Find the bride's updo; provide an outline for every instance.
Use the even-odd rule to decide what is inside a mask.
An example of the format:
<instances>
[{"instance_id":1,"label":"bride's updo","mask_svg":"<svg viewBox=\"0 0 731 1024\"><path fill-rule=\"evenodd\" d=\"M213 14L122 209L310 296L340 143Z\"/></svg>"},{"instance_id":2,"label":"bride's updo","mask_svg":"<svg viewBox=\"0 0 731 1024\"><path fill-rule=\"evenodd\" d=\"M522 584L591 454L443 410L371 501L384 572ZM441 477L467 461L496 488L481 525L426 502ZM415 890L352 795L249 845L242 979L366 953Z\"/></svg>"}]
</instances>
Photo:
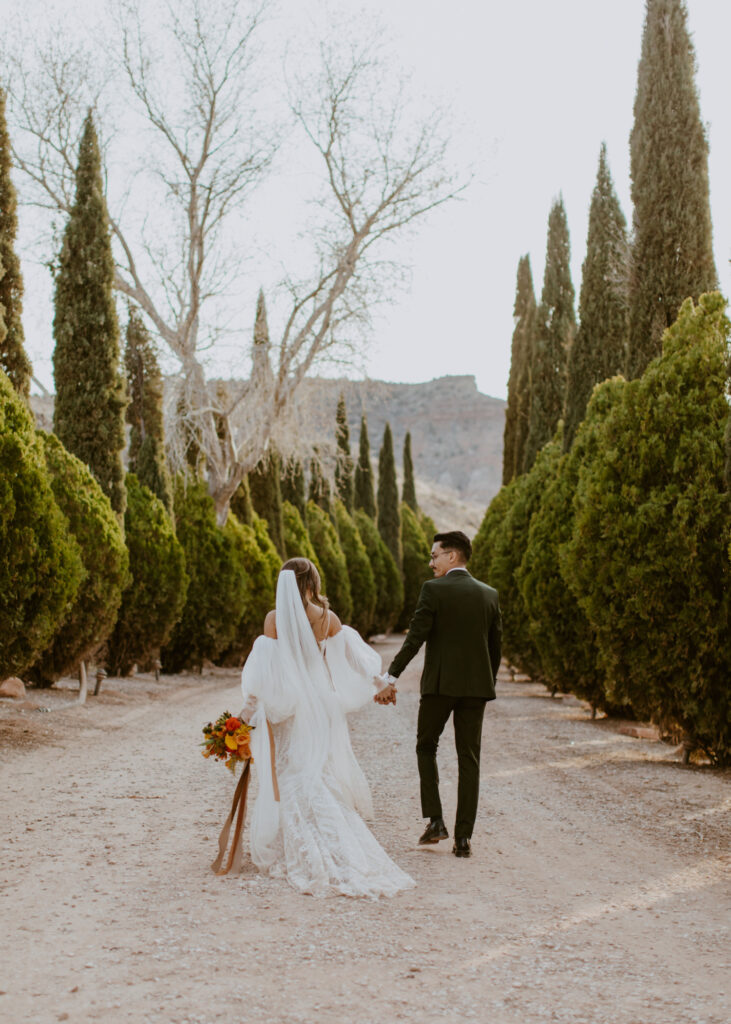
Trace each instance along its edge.
<instances>
[{"instance_id":1,"label":"bride's updo","mask_svg":"<svg viewBox=\"0 0 731 1024\"><path fill-rule=\"evenodd\" d=\"M328 608L328 599L320 593L321 581L319 573L315 565L308 559L304 557L295 557L284 563L281 571L289 570L294 572L297 584L305 610L309 601L325 609Z\"/></svg>"}]
</instances>

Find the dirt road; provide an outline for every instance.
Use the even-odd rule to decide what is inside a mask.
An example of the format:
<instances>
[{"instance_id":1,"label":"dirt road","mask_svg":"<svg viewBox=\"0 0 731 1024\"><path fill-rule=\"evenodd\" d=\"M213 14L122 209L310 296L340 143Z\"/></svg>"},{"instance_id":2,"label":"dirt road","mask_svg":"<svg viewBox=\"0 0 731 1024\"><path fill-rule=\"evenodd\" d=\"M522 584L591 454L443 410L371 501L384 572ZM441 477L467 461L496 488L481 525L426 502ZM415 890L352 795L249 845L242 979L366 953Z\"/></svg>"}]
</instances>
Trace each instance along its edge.
<instances>
[{"instance_id":1,"label":"dirt road","mask_svg":"<svg viewBox=\"0 0 731 1024\"><path fill-rule=\"evenodd\" d=\"M208 870L233 783L224 768L202 760L197 745L202 724L225 708L238 709L238 679L222 670L174 681L107 681L99 699L50 714L4 710L0 719L3 821L0 903L3 937L0 959L0 1017L3 1021L192 1024L257 1021L266 1024L376 1024L471 1020L502 1024L561 1022L605 1024L725 1024L730 1019L729 774L678 765L666 746L621 735L608 722L593 723L575 699L552 700L538 684L502 682L485 718L481 804L471 860L455 859L449 843L419 850L420 814L414 747L418 670L415 664L404 678L397 709L372 707L351 718L354 747L374 790L377 838L418 883L415 890L389 901L313 900L257 875L250 866L242 876L217 878ZM454 815L456 767L451 734L445 733L440 758L445 810Z\"/></svg>"}]
</instances>

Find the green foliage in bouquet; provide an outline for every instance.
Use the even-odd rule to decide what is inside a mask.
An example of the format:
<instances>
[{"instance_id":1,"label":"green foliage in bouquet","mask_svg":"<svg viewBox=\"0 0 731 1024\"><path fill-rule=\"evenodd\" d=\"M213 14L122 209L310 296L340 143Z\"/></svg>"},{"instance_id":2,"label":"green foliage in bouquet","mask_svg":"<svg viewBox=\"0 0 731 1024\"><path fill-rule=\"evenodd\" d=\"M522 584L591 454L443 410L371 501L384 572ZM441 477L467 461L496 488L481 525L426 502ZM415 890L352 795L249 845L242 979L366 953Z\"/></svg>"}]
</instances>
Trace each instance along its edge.
<instances>
[{"instance_id":1,"label":"green foliage in bouquet","mask_svg":"<svg viewBox=\"0 0 731 1024\"><path fill-rule=\"evenodd\" d=\"M353 606L353 611L349 624L367 639L373 623L376 604L376 584L369 557L355 522L340 499L336 499L334 506L334 513L341 546L345 556Z\"/></svg>"},{"instance_id":2,"label":"green foliage in bouquet","mask_svg":"<svg viewBox=\"0 0 731 1024\"><path fill-rule=\"evenodd\" d=\"M373 520L363 509L356 509L353 517L369 558L376 586L376 605L371 631L381 633L392 630L404 603L404 589L402 577L393 557L379 533Z\"/></svg>"},{"instance_id":3,"label":"green foliage in bouquet","mask_svg":"<svg viewBox=\"0 0 731 1024\"><path fill-rule=\"evenodd\" d=\"M182 615L161 655L164 669L169 672L177 672L185 668L200 668L206 660L215 661L232 643L237 635L249 594L249 582L244 560L244 546L240 538L240 524L231 513L223 530L217 525L215 507L204 482L178 476L175 483L174 504L177 536L185 553L186 569L190 582Z\"/></svg>"},{"instance_id":4,"label":"green foliage in bouquet","mask_svg":"<svg viewBox=\"0 0 731 1024\"><path fill-rule=\"evenodd\" d=\"M431 547L423 533L418 517L407 503L403 502L400 509L401 521L401 543L403 555L402 573L404 584L404 602L395 626L397 632L407 629L416 606L423 582L434 577L429 566Z\"/></svg>"},{"instance_id":5,"label":"green foliage in bouquet","mask_svg":"<svg viewBox=\"0 0 731 1024\"><path fill-rule=\"evenodd\" d=\"M69 610L85 574L79 546L54 498L47 469L42 441L36 435L30 413L4 372L0 372L0 552L0 677L23 673L49 644Z\"/></svg>"},{"instance_id":6,"label":"green foliage in bouquet","mask_svg":"<svg viewBox=\"0 0 731 1024\"><path fill-rule=\"evenodd\" d=\"M346 623L350 623L353 613L353 604L346 560L335 527L326 513L311 500L307 506L307 525L311 540L325 573L328 587L327 596L334 612Z\"/></svg>"},{"instance_id":7,"label":"green foliage in bouquet","mask_svg":"<svg viewBox=\"0 0 731 1024\"><path fill-rule=\"evenodd\" d=\"M597 429L596 455L580 467L576 499L575 527L566 551L566 574L594 630L611 683L613 700L630 703L640 717L650 716L670 732L682 729L690 744L703 748L719 765L731 761L731 656L730 631L731 573L728 556L731 527L729 497L724 481L724 435L730 411L725 393L729 327L721 294L704 294L696 307L690 299L683 303L677 322L664 334L663 354L650 364L642 377L618 388L614 381L599 387L617 389L617 395Z\"/></svg>"},{"instance_id":8,"label":"green foliage in bouquet","mask_svg":"<svg viewBox=\"0 0 731 1024\"><path fill-rule=\"evenodd\" d=\"M48 686L63 675L75 672L80 662L92 656L102 645L113 629L124 590L129 582L129 558L121 525L100 485L81 461L65 449L54 434L40 434L44 448L53 493L57 503L67 519L69 531L77 539L85 571L85 577L52 643L37 660L30 671L30 677L39 685Z\"/></svg>"},{"instance_id":9,"label":"green foliage in bouquet","mask_svg":"<svg viewBox=\"0 0 731 1024\"><path fill-rule=\"evenodd\" d=\"M189 581L185 569L185 555L163 501L139 481L135 474L128 473L125 481L128 499L125 514L125 539L128 551L131 581L123 594L116 624L106 646L106 668L115 675L127 675L135 664L148 668L168 640L184 608Z\"/></svg>"}]
</instances>

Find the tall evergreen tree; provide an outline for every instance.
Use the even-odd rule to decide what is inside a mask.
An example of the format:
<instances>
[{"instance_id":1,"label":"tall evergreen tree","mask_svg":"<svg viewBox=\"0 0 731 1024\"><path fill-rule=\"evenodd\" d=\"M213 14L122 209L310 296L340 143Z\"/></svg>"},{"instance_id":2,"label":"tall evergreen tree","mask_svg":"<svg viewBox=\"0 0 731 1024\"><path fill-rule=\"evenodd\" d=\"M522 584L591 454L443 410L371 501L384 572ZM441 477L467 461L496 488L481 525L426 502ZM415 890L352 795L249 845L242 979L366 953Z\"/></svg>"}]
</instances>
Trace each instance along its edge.
<instances>
[{"instance_id":1,"label":"tall evergreen tree","mask_svg":"<svg viewBox=\"0 0 731 1024\"><path fill-rule=\"evenodd\" d=\"M402 562L401 527L399 503L392 435L390 424L386 423L384 431L383 440L379 455L379 470L377 500L378 510L377 528L400 569Z\"/></svg>"},{"instance_id":2,"label":"tall evergreen tree","mask_svg":"<svg viewBox=\"0 0 731 1024\"><path fill-rule=\"evenodd\" d=\"M119 369L119 330L113 294L114 269L107 210L103 190L100 152L91 110L85 121L80 145L75 198L65 230L56 278L54 329L54 372L56 387L54 430L64 446L90 468L117 513L123 514L125 506L124 471L121 457L124 445L125 388Z\"/></svg>"},{"instance_id":3,"label":"tall evergreen tree","mask_svg":"<svg viewBox=\"0 0 731 1024\"><path fill-rule=\"evenodd\" d=\"M586 256L583 264L579 308L579 328L569 354L565 411L564 450L570 449L595 384L622 372L625 368L628 333L628 244L625 219L613 186L606 155L606 145L602 143L597 178L590 205Z\"/></svg>"},{"instance_id":4,"label":"tall evergreen tree","mask_svg":"<svg viewBox=\"0 0 731 1024\"><path fill-rule=\"evenodd\" d=\"M370 517L375 520L377 513L374 487L373 472L370 457L370 445L367 427L367 420L364 414L361 420L359 447L359 455L355 470L354 491L354 508L363 510Z\"/></svg>"},{"instance_id":5,"label":"tall evergreen tree","mask_svg":"<svg viewBox=\"0 0 731 1024\"><path fill-rule=\"evenodd\" d=\"M337 455L335 470L335 486L338 496L345 506L348 513L352 515L354 503L354 464L350 448L349 430L344 395L340 394L336 414L336 433Z\"/></svg>"},{"instance_id":6,"label":"tall evergreen tree","mask_svg":"<svg viewBox=\"0 0 731 1024\"><path fill-rule=\"evenodd\" d=\"M30 391L31 365L24 348L24 335L21 321L23 285L18 256L15 251L15 241L17 233L17 196L10 176L11 162L10 144L5 113L5 92L0 88L0 322L0 366L7 374L16 390L27 402ZM6 331L2 336L2 325Z\"/></svg>"},{"instance_id":7,"label":"tall evergreen tree","mask_svg":"<svg viewBox=\"0 0 731 1024\"><path fill-rule=\"evenodd\" d=\"M320 461L318 448L315 448L313 457L310 462L310 477L308 497L309 501L313 502L321 508L329 515L332 510L332 504L330 484L324 472Z\"/></svg>"},{"instance_id":8,"label":"tall evergreen tree","mask_svg":"<svg viewBox=\"0 0 731 1024\"><path fill-rule=\"evenodd\" d=\"M570 273L570 247L568 227L563 199L559 198L554 204L549 215L547 249L541 304L537 313L537 323L531 365L531 402L529 418L529 430L524 453L523 472L530 471L539 450L551 439L563 412L566 384L566 370L568 354L574 339L576 324L574 305L575 295Z\"/></svg>"},{"instance_id":9,"label":"tall evergreen tree","mask_svg":"<svg viewBox=\"0 0 731 1024\"><path fill-rule=\"evenodd\" d=\"M254 512L248 478L248 473L243 478L232 498L230 504L230 509L242 525L252 526L254 519Z\"/></svg>"},{"instance_id":10,"label":"tall evergreen tree","mask_svg":"<svg viewBox=\"0 0 731 1024\"><path fill-rule=\"evenodd\" d=\"M649 362L661 353L662 332L675 321L683 300L714 289L717 279L712 247L712 230L709 199L708 148L695 81L696 58L688 29L686 4L681 0L647 0L630 146L631 162L631 193L634 206L632 264L630 287L630 327L627 369L628 377L639 377Z\"/></svg>"},{"instance_id":11,"label":"tall evergreen tree","mask_svg":"<svg viewBox=\"0 0 731 1024\"><path fill-rule=\"evenodd\" d=\"M296 507L304 523L306 515L306 508L307 496L304 469L301 459L291 458L284 464L280 484L283 501L288 501Z\"/></svg>"},{"instance_id":12,"label":"tall evergreen tree","mask_svg":"<svg viewBox=\"0 0 731 1024\"><path fill-rule=\"evenodd\" d=\"M530 361L533 350L533 338L536 321L536 303L529 255L520 257L518 266L514 316L515 325L511 345L511 359L508 383L508 394L503 443L503 484L507 484L522 471L525 444L528 432L530 405Z\"/></svg>"},{"instance_id":13,"label":"tall evergreen tree","mask_svg":"<svg viewBox=\"0 0 731 1024\"><path fill-rule=\"evenodd\" d=\"M411 433L407 432L404 440L403 457L403 473L404 475L402 493L402 501L406 504L418 515L419 511L416 496L414 472L413 462L411 450Z\"/></svg>"},{"instance_id":14,"label":"tall evergreen tree","mask_svg":"<svg viewBox=\"0 0 731 1024\"><path fill-rule=\"evenodd\" d=\"M266 455L248 475L248 479L251 501L254 510L267 524L270 537L281 557L285 557L284 531L280 482L280 458L276 450L271 449Z\"/></svg>"},{"instance_id":15,"label":"tall evergreen tree","mask_svg":"<svg viewBox=\"0 0 731 1024\"><path fill-rule=\"evenodd\" d=\"M148 487L162 502L168 512L172 512L172 483L165 455L163 417L163 385L154 345L138 310L131 307L126 332L125 363L129 403L126 416L131 427L128 454L128 470L135 474L140 484Z\"/></svg>"}]
</instances>

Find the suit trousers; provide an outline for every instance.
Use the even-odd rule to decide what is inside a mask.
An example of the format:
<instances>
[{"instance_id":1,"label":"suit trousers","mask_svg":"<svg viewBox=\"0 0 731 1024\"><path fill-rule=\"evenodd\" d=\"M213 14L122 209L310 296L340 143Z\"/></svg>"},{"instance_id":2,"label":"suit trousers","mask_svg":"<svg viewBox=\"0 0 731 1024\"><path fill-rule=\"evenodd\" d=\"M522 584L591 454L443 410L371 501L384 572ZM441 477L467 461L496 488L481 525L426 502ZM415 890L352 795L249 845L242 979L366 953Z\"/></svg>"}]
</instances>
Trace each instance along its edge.
<instances>
[{"instance_id":1,"label":"suit trousers","mask_svg":"<svg viewBox=\"0 0 731 1024\"><path fill-rule=\"evenodd\" d=\"M454 833L455 838L470 838L474 827L479 795L479 774L482 726L486 699L478 697L454 697L437 694L426 694L421 696L418 715L416 752L420 779L422 812L424 817L443 817L439 788L439 779L436 755L440 737L449 718L452 713L458 762L458 793L456 819Z\"/></svg>"}]
</instances>

